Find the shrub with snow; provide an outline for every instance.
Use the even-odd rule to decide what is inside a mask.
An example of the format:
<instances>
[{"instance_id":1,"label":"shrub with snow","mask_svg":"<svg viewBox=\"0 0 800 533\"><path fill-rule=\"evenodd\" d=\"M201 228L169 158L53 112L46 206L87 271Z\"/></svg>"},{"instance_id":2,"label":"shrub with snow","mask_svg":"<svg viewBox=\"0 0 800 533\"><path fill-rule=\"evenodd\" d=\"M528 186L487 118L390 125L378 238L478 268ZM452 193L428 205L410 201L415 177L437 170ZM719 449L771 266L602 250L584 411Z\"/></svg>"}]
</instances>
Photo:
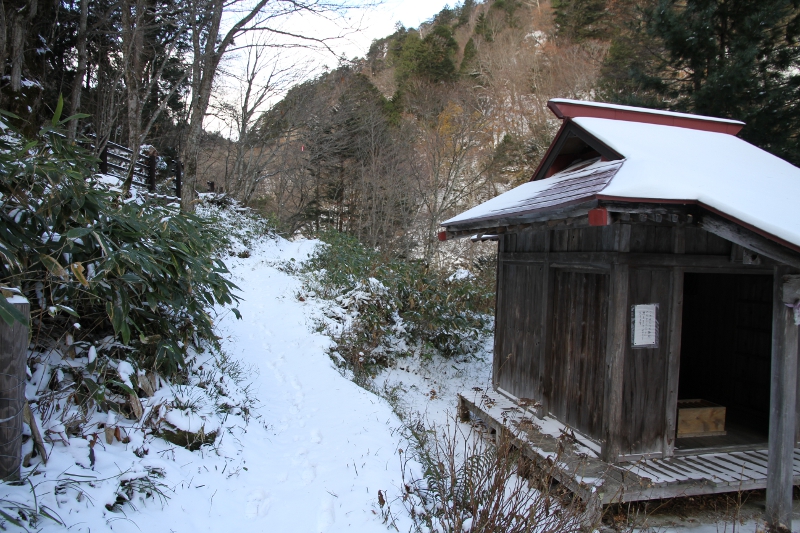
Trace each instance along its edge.
<instances>
[{"instance_id":1,"label":"shrub with snow","mask_svg":"<svg viewBox=\"0 0 800 533\"><path fill-rule=\"evenodd\" d=\"M327 313L334 323L327 326L339 341L334 353L355 369L372 373L398 355L414 353L454 356L476 352L491 329L494 287L490 279L494 272L479 268L479 277L462 269L454 273L439 271L415 260L382 257L379 252L364 247L353 237L337 232L328 232L320 236L324 243L304 266L307 290L332 301Z\"/></svg>"},{"instance_id":2,"label":"shrub with snow","mask_svg":"<svg viewBox=\"0 0 800 533\"><path fill-rule=\"evenodd\" d=\"M8 126L0 138L0 284L3 294L22 294L30 301L32 341L29 349L26 394L31 410L22 443L24 486L3 488L14 495L14 500L0 499L0 528L6 522L34 528L42 515L59 522L57 508L89 500L115 512L125 506L165 500L162 465L147 453L162 437L191 450L216 444L228 418L240 419L235 425L247 425L254 402L247 388L247 372L220 352L211 315L214 306L229 306L238 301L221 255L246 245L247 239L221 231L212 213L183 213L177 204L163 205L135 195L122 199L112 180L92 174L98 162L78 146L70 145L55 132L53 128L45 128L36 139L24 139ZM0 296L0 318L8 324L25 319Z\"/></svg>"},{"instance_id":3,"label":"shrub with snow","mask_svg":"<svg viewBox=\"0 0 800 533\"><path fill-rule=\"evenodd\" d=\"M182 369L189 344L196 346L201 339L213 340L212 322L206 310L217 304L234 304L233 284L224 277L227 270L215 249L227 240L206 218L180 211L179 206L146 201L125 201L91 172L97 161L81 148L69 144L50 129L44 129L38 139L24 140L7 129L0 144L0 287L18 289L32 302L31 321L39 338L47 337L67 342L67 332L77 341L111 335L129 350L115 354L117 358L131 358L136 366L174 375ZM0 317L7 322L19 319L12 307L0 297Z\"/></svg>"}]
</instances>

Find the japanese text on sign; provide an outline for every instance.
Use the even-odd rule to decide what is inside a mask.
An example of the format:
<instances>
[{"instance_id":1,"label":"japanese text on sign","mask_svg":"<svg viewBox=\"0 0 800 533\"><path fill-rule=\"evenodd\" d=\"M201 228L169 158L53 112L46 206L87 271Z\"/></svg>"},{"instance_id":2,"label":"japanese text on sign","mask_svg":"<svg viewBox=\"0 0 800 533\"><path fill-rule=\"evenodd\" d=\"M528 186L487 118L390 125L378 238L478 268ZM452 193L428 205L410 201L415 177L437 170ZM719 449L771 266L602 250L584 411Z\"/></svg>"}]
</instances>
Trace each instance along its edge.
<instances>
[{"instance_id":1,"label":"japanese text on sign","mask_svg":"<svg viewBox=\"0 0 800 533\"><path fill-rule=\"evenodd\" d=\"M658 323L657 316L658 304L641 304L639 305L634 305L632 309L632 346L635 348L644 348L657 347L658 343Z\"/></svg>"}]
</instances>

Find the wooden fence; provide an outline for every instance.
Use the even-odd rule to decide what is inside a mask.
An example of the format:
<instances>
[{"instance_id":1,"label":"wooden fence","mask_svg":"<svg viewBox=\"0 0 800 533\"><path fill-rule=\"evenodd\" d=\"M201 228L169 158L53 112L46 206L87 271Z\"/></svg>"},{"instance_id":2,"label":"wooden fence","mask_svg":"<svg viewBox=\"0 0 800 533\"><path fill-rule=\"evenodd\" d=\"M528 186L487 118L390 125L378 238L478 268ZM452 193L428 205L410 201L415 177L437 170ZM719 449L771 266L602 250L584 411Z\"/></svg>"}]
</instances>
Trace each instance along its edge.
<instances>
[{"instance_id":1,"label":"wooden fence","mask_svg":"<svg viewBox=\"0 0 800 533\"><path fill-rule=\"evenodd\" d=\"M127 147L108 141L100 153L100 172L104 174L114 174L125 177L132 163L134 165L133 184L146 188L150 194L155 193L158 157L154 149L150 154L133 158L133 151ZM181 199L182 162L177 160L172 163L175 176L175 197ZM91 139L96 142L92 135Z\"/></svg>"}]
</instances>

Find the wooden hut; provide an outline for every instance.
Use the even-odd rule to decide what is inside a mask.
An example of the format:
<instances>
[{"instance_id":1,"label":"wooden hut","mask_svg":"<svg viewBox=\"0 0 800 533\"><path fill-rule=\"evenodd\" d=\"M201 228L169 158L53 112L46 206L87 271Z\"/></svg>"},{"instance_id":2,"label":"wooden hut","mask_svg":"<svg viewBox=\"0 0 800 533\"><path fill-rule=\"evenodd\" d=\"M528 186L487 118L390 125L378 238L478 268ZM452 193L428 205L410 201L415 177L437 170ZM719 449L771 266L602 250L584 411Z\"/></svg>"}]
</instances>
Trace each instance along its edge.
<instances>
[{"instance_id":1,"label":"wooden hut","mask_svg":"<svg viewBox=\"0 0 800 533\"><path fill-rule=\"evenodd\" d=\"M514 430L533 459L552 460L557 428L572 434L577 445L573 463L561 457L561 480L583 494L597 494L603 503L768 487L768 514L772 524L785 524L791 509L791 486L800 482L800 436L797 361L798 274L800 270L800 169L736 137L743 124L739 121L556 98L547 105L563 123L533 177L528 182L442 223L441 240L464 237L499 241L493 391L462 394L462 406L498 429ZM522 433L522 417L534 415Z\"/></svg>"}]
</instances>

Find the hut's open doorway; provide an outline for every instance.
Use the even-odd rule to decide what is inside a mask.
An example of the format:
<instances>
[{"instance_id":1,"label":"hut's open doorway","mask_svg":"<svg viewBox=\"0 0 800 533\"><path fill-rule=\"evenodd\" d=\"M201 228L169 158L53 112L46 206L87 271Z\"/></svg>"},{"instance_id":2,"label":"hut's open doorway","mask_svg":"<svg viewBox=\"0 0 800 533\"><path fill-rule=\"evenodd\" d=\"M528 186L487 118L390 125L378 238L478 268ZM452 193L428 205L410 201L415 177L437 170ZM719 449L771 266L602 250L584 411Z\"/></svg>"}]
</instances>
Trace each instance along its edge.
<instances>
[{"instance_id":1,"label":"hut's open doorway","mask_svg":"<svg viewBox=\"0 0 800 533\"><path fill-rule=\"evenodd\" d=\"M772 275L744 274L685 273L679 384L679 407L710 407L705 411L683 411L683 426L680 411L675 453L679 454L699 449L762 445L768 441L769 418L773 279ZM725 407L723 435L718 420L712 420L702 429L704 417L720 417L720 410L712 405ZM694 405L685 400L705 400ZM692 422L692 416L699 416L701 420Z\"/></svg>"}]
</instances>

